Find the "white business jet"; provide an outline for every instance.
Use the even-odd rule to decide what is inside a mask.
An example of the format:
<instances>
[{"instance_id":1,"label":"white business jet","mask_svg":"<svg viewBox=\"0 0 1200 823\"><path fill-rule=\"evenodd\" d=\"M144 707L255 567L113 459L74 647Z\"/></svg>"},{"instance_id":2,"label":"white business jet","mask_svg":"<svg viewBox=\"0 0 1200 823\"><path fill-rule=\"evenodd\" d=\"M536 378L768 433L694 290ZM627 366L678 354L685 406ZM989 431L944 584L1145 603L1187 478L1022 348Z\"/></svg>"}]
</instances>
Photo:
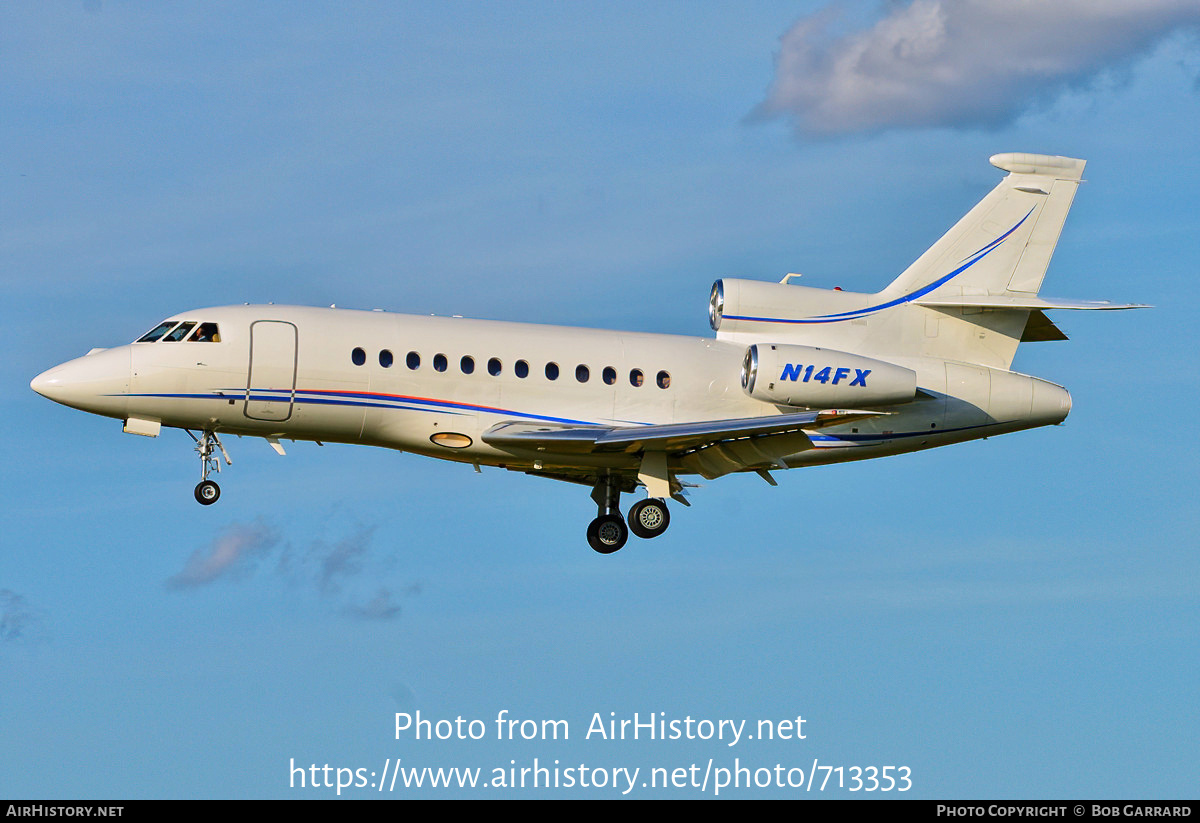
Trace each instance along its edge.
<instances>
[{"instance_id":1,"label":"white business jet","mask_svg":"<svg viewBox=\"0 0 1200 823\"><path fill-rule=\"evenodd\" d=\"M1072 407L1064 387L1009 370L1019 342L1067 339L1044 312L1051 309L1124 309L1138 306L1039 298L1042 280L1084 169L1084 160L1013 152L992 157L991 164L1008 172L999 185L891 284L875 295L793 285L725 278L712 287L709 313L714 339L307 307L249 305L202 309L174 315L131 344L93 351L36 376L32 389L64 405L123 420L127 433L157 437L163 426L187 430L195 441L202 469L195 499L208 506L221 495L209 473L230 462L220 435L262 436L281 454L283 439L366 444L585 484L599 509L586 534L593 549L606 554L622 548L630 531L642 539L663 535L669 523L668 498L687 505L685 475L715 478L734 472L756 472L774 486L771 470L891 455L1059 423ZM646 497L620 516L620 495L644 486Z\"/></svg>"}]
</instances>

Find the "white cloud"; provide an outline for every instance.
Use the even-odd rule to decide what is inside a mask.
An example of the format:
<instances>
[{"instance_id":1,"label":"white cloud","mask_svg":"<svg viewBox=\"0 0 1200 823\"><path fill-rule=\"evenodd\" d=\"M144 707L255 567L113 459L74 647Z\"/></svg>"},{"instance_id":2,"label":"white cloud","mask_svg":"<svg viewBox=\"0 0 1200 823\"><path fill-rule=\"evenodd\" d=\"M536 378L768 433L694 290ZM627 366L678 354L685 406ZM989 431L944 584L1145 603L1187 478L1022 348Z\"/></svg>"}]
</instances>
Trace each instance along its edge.
<instances>
[{"instance_id":1,"label":"white cloud","mask_svg":"<svg viewBox=\"0 0 1200 823\"><path fill-rule=\"evenodd\" d=\"M345 601L340 613L361 620L393 620L402 612L396 592L379 585L374 596L364 600L359 593L363 580L376 581L381 574L378 559L372 556L372 540L376 526L359 526L331 545L319 540L312 541L304 549L297 549L289 542L278 552L276 561L266 567L268 573L304 588L315 589L322 597ZM167 588L176 590L197 588L221 580L232 580L250 577L260 563L272 556L283 540L278 531L259 520L248 524L233 523L212 542L193 551L182 570L165 581ZM0 639L11 639L5 635L19 636L23 623L22 598L6 590L0 591ZM421 584L413 583L401 589L398 596L411 597L421 593Z\"/></svg>"},{"instance_id":2,"label":"white cloud","mask_svg":"<svg viewBox=\"0 0 1200 823\"><path fill-rule=\"evenodd\" d=\"M1171 33L1200 26L1200 3L1192 0L916 0L910 4L896 5L870 28L836 36L829 32L838 10L835 5L799 21L782 38L774 82L758 113L765 115L791 115L800 134L823 136L897 128L994 126L1013 119L1040 98L1093 78L1142 54Z\"/></svg>"},{"instance_id":3,"label":"white cloud","mask_svg":"<svg viewBox=\"0 0 1200 823\"><path fill-rule=\"evenodd\" d=\"M239 577L251 571L259 558L268 553L278 543L279 537L273 530L260 522L248 524L233 524L210 545L196 549L188 559L182 571L168 579L167 587L177 589L194 587L210 583L222 578Z\"/></svg>"}]
</instances>

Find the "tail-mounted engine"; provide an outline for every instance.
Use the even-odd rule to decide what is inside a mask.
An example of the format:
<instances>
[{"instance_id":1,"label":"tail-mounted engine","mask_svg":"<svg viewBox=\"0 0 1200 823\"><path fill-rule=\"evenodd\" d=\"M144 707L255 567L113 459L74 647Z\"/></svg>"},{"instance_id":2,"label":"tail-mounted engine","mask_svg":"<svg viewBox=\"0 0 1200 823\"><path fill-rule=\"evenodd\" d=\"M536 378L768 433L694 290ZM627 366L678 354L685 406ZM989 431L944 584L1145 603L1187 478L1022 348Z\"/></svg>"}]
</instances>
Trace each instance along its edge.
<instances>
[{"instance_id":1,"label":"tail-mounted engine","mask_svg":"<svg viewBox=\"0 0 1200 823\"><path fill-rule=\"evenodd\" d=\"M710 293L709 312L710 326L720 337L743 330L761 334L765 323L782 330L802 328L792 324L811 318L819 319L823 314L840 319L871 304L873 296L839 290L828 290L781 283L773 283L740 279L724 278L715 282Z\"/></svg>"},{"instance_id":2,"label":"tail-mounted engine","mask_svg":"<svg viewBox=\"0 0 1200 823\"><path fill-rule=\"evenodd\" d=\"M812 408L846 407L861 408L895 405L913 400L916 392L916 374L911 370L887 362L834 350L798 345L772 344L755 344L748 347L741 373L741 384L746 393L757 400L784 405Z\"/></svg>"}]
</instances>

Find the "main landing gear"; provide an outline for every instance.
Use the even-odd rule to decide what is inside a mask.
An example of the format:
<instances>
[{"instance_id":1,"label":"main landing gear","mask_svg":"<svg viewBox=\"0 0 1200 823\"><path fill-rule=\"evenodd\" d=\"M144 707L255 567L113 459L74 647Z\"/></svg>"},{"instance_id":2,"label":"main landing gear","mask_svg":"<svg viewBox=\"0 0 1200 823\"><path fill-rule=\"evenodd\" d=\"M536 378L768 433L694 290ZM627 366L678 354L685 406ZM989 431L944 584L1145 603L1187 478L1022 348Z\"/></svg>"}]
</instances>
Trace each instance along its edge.
<instances>
[{"instance_id":1,"label":"main landing gear","mask_svg":"<svg viewBox=\"0 0 1200 823\"><path fill-rule=\"evenodd\" d=\"M656 537L664 533L669 525L670 520L669 511L664 500L657 498L649 498L636 504L629 510L628 521L630 528L637 537L647 539Z\"/></svg>"},{"instance_id":2,"label":"main landing gear","mask_svg":"<svg viewBox=\"0 0 1200 823\"><path fill-rule=\"evenodd\" d=\"M591 496L596 501L599 511L598 516L588 525L587 538L590 546L599 553L608 554L618 551L625 545L630 529L637 537L647 539L659 536L665 532L669 524L670 517L665 501L658 498L650 498L639 502L630 509L628 516L628 527L619 510L620 491L617 477L607 476L599 480Z\"/></svg>"},{"instance_id":3,"label":"main landing gear","mask_svg":"<svg viewBox=\"0 0 1200 823\"><path fill-rule=\"evenodd\" d=\"M231 465L231 461L215 432L204 431L199 438L188 429L188 433L196 443L195 450L201 459L202 480L195 488L194 493L195 499L202 505L210 505L216 502L220 496L220 489L217 483L208 479L209 472L214 470L220 473L220 459L216 456L215 451L219 450L227 465Z\"/></svg>"}]
</instances>

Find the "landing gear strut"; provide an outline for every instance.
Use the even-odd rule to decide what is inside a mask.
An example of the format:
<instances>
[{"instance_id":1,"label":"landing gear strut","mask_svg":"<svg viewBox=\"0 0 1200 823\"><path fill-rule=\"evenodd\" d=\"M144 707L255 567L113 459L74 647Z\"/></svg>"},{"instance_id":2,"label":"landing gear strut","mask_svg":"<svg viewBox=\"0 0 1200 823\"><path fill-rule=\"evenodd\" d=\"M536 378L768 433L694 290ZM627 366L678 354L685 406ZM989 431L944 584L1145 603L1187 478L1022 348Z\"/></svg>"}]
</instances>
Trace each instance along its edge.
<instances>
[{"instance_id":1,"label":"landing gear strut","mask_svg":"<svg viewBox=\"0 0 1200 823\"><path fill-rule=\"evenodd\" d=\"M231 465L231 460L214 431L203 431L199 438L188 429L188 433L196 443L195 450L201 459L202 481L195 487L194 494L195 498L201 505L210 505L216 502L220 496L220 489L217 483L208 479L209 471L220 472L220 459L216 456L215 451L219 450L227 465Z\"/></svg>"},{"instance_id":2,"label":"landing gear strut","mask_svg":"<svg viewBox=\"0 0 1200 823\"><path fill-rule=\"evenodd\" d=\"M587 531L587 539L592 548L599 553L608 554L618 551L627 542L628 530L619 510L620 489L618 485L619 479L610 475L601 478L594 488L591 496L598 506L598 517L589 524Z\"/></svg>"}]
</instances>

